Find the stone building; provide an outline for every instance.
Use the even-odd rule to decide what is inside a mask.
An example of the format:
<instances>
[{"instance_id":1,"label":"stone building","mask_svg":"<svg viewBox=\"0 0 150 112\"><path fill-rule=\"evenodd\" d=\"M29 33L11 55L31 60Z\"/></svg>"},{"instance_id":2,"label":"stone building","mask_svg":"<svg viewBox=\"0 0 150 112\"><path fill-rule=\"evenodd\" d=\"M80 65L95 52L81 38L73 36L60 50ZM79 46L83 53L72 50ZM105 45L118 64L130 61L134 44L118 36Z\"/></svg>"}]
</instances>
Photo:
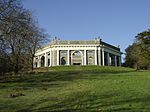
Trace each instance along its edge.
<instances>
[{"instance_id":1,"label":"stone building","mask_svg":"<svg viewBox=\"0 0 150 112\"><path fill-rule=\"evenodd\" d=\"M77 41L71 40L65 41L55 38L51 43L47 45L36 51L34 61L34 67L47 67L54 66L73 65L90 65L109 66L121 66L121 55L120 48L114 46L102 41L99 37L94 40Z\"/></svg>"}]
</instances>

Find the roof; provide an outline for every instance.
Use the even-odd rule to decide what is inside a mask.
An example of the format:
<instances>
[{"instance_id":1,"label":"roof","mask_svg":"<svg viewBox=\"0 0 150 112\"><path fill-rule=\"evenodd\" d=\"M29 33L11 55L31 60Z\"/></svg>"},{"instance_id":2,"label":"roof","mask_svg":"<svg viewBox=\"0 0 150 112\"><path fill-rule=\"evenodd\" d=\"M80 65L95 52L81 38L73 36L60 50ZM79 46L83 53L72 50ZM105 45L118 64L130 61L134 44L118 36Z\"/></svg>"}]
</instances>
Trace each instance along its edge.
<instances>
[{"instance_id":1,"label":"roof","mask_svg":"<svg viewBox=\"0 0 150 112\"><path fill-rule=\"evenodd\" d=\"M107 43L103 41L101 40L103 39L97 38L94 40L61 40L56 38L54 39L48 44L42 47L43 48L50 46L57 45L93 45L102 46L100 45L104 46L114 49L120 52L120 48L113 45Z\"/></svg>"},{"instance_id":2,"label":"roof","mask_svg":"<svg viewBox=\"0 0 150 112\"><path fill-rule=\"evenodd\" d=\"M73 45L71 44L75 45L73 44L82 45L86 45L90 44L91 46L91 44L95 45L95 44L99 45L103 45L109 47L118 51L120 51L120 48L113 45L107 43L103 41L102 40L102 39L88 40L63 40L55 39L49 44L52 45Z\"/></svg>"}]
</instances>

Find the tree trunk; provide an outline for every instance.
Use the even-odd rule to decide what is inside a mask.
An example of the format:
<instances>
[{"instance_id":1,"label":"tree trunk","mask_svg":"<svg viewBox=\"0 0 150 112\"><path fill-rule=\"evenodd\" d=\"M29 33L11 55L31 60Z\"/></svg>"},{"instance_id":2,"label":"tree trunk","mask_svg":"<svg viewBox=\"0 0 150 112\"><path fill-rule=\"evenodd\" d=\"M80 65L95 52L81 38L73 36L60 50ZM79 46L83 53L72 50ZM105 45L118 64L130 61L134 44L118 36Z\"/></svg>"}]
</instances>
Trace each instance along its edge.
<instances>
[{"instance_id":1,"label":"tree trunk","mask_svg":"<svg viewBox=\"0 0 150 112\"><path fill-rule=\"evenodd\" d=\"M34 54L32 54L32 72L34 68Z\"/></svg>"},{"instance_id":2,"label":"tree trunk","mask_svg":"<svg viewBox=\"0 0 150 112\"><path fill-rule=\"evenodd\" d=\"M16 62L14 68L14 73L17 74L19 70L19 60L17 55L16 57Z\"/></svg>"}]
</instances>

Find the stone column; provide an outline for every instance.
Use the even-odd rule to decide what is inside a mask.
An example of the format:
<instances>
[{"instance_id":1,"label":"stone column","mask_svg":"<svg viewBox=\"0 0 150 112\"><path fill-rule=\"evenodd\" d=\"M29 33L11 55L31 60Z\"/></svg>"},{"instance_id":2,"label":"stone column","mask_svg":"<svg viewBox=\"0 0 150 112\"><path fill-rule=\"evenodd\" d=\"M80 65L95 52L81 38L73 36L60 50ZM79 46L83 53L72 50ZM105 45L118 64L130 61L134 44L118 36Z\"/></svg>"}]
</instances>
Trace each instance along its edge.
<instances>
[{"instance_id":1,"label":"stone column","mask_svg":"<svg viewBox=\"0 0 150 112\"><path fill-rule=\"evenodd\" d=\"M108 51L107 53L107 61L108 67L110 64L110 57Z\"/></svg>"},{"instance_id":2,"label":"stone column","mask_svg":"<svg viewBox=\"0 0 150 112\"><path fill-rule=\"evenodd\" d=\"M55 66L54 58L55 58L54 54L55 50L53 49L52 53L53 52L52 56L53 54L52 61L52 65Z\"/></svg>"},{"instance_id":3,"label":"stone column","mask_svg":"<svg viewBox=\"0 0 150 112\"><path fill-rule=\"evenodd\" d=\"M115 66L117 66L117 56L115 54Z\"/></svg>"},{"instance_id":4,"label":"stone column","mask_svg":"<svg viewBox=\"0 0 150 112\"><path fill-rule=\"evenodd\" d=\"M95 65L97 65L97 49L95 49Z\"/></svg>"},{"instance_id":5,"label":"stone column","mask_svg":"<svg viewBox=\"0 0 150 112\"><path fill-rule=\"evenodd\" d=\"M101 48L99 46L99 58L98 56L99 60L99 64L101 67Z\"/></svg>"},{"instance_id":6,"label":"stone column","mask_svg":"<svg viewBox=\"0 0 150 112\"><path fill-rule=\"evenodd\" d=\"M85 49L84 52L84 65L87 65L87 54Z\"/></svg>"},{"instance_id":7,"label":"stone column","mask_svg":"<svg viewBox=\"0 0 150 112\"><path fill-rule=\"evenodd\" d=\"M121 66L121 56L119 56L119 66Z\"/></svg>"},{"instance_id":8,"label":"stone column","mask_svg":"<svg viewBox=\"0 0 150 112\"><path fill-rule=\"evenodd\" d=\"M45 55L45 60L44 64L46 65L43 66L47 67L47 53L45 53L44 57Z\"/></svg>"},{"instance_id":9,"label":"stone column","mask_svg":"<svg viewBox=\"0 0 150 112\"><path fill-rule=\"evenodd\" d=\"M59 66L59 50L57 50L57 66Z\"/></svg>"},{"instance_id":10,"label":"stone column","mask_svg":"<svg viewBox=\"0 0 150 112\"><path fill-rule=\"evenodd\" d=\"M50 51L50 66L52 66L52 51Z\"/></svg>"},{"instance_id":11,"label":"stone column","mask_svg":"<svg viewBox=\"0 0 150 112\"><path fill-rule=\"evenodd\" d=\"M105 66L104 57L104 48L102 48L102 65Z\"/></svg>"},{"instance_id":12,"label":"stone column","mask_svg":"<svg viewBox=\"0 0 150 112\"><path fill-rule=\"evenodd\" d=\"M36 68L36 63L35 65L36 61L36 57L34 57L33 60L33 68Z\"/></svg>"},{"instance_id":13,"label":"stone column","mask_svg":"<svg viewBox=\"0 0 150 112\"><path fill-rule=\"evenodd\" d=\"M70 65L70 50L68 50L68 65Z\"/></svg>"},{"instance_id":14,"label":"stone column","mask_svg":"<svg viewBox=\"0 0 150 112\"><path fill-rule=\"evenodd\" d=\"M38 67L41 67L41 56L38 56Z\"/></svg>"}]
</instances>

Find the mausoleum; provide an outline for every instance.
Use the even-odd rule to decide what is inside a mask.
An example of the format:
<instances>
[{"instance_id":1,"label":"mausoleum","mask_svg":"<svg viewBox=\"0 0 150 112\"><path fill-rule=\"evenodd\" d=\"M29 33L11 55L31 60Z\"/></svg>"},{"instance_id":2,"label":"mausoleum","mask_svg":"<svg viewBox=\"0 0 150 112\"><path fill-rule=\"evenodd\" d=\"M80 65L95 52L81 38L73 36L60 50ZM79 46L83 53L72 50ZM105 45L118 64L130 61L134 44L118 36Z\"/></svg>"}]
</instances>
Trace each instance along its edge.
<instances>
[{"instance_id":1,"label":"mausoleum","mask_svg":"<svg viewBox=\"0 0 150 112\"><path fill-rule=\"evenodd\" d=\"M120 48L109 44L103 41L99 38L97 38L93 40L62 40L55 38L55 39L45 46L37 50L35 54L34 61L34 67L48 67L53 66L80 65L90 65L109 66L121 66L121 53Z\"/></svg>"}]
</instances>

